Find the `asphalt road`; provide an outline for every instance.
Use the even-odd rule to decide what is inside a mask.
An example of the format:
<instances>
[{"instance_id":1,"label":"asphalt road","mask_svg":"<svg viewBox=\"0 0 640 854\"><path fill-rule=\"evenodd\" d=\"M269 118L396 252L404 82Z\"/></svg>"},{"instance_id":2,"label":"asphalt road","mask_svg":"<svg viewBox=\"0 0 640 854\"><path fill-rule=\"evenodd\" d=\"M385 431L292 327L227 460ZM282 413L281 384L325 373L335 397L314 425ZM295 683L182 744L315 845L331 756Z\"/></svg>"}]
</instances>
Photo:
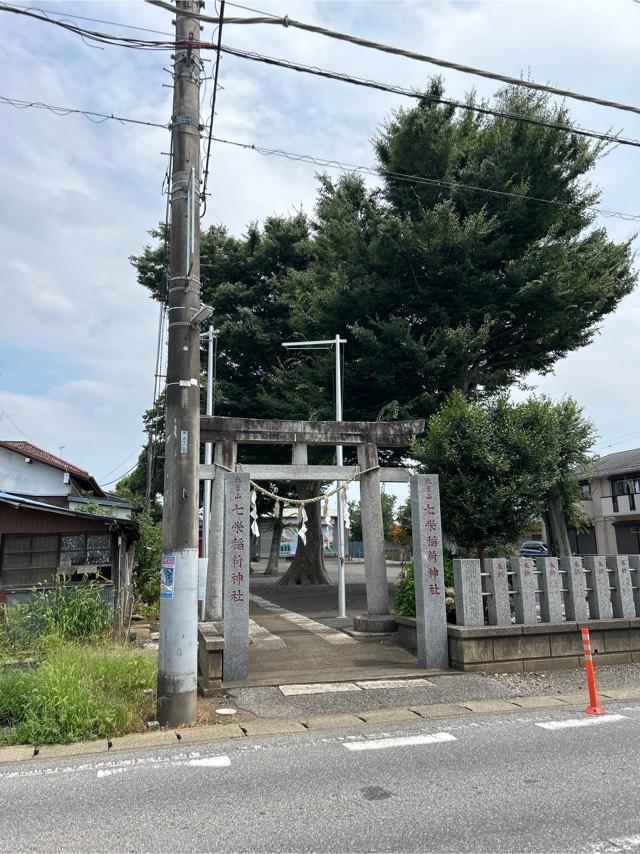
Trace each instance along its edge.
<instances>
[{"instance_id":1,"label":"asphalt road","mask_svg":"<svg viewBox=\"0 0 640 854\"><path fill-rule=\"evenodd\" d=\"M508 851L567 852L640 851L639 769L640 765L640 705L617 703L605 719L590 718L575 709L555 709L544 712L423 721L385 729L379 727L233 741L107 756L0 766L0 851L355 851Z\"/></svg>"}]
</instances>

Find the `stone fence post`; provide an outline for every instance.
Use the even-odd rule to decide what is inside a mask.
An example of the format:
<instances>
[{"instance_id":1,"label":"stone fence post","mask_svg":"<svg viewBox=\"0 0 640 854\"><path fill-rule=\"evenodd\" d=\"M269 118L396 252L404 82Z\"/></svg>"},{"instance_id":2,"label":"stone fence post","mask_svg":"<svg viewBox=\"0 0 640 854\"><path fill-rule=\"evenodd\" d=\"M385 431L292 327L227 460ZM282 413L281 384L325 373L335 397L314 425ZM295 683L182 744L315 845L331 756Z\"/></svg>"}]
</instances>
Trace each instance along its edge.
<instances>
[{"instance_id":1,"label":"stone fence post","mask_svg":"<svg viewBox=\"0 0 640 854\"><path fill-rule=\"evenodd\" d=\"M564 582L565 594L565 614L566 620L571 621L583 622L589 619L589 609L587 599L587 594L585 574L582 559L573 557L561 557L559 563Z\"/></svg>"},{"instance_id":2,"label":"stone fence post","mask_svg":"<svg viewBox=\"0 0 640 854\"><path fill-rule=\"evenodd\" d=\"M613 589L611 593L613 616L617 618L630 618L636 616L636 611L632 586L629 558L625 556L607 556L606 561L608 569L613 571Z\"/></svg>"},{"instance_id":3,"label":"stone fence post","mask_svg":"<svg viewBox=\"0 0 640 854\"><path fill-rule=\"evenodd\" d=\"M610 581L606 556L592 555L584 558L585 569L589 572L588 599L591 619L611 619L613 615L610 587Z\"/></svg>"},{"instance_id":4,"label":"stone fence post","mask_svg":"<svg viewBox=\"0 0 640 854\"><path fill-rule=\"evenodd\" d=\"M540 612L542 622L558 623L562 621L563 613L562 576L559 571L559 562L557 557L541 557L536 559L536 567L539 573L538 577L540 581Z\"/></svg>"},{"instance_id":5,"label":"stone fence post","mask_svg":"<svg viewBox=\"0 0 640 854\"><path fill-rule=\"evenodd\" d=\"M487 605L489 624L497 626L506 626L511 625L511 609L507 569L507 558L485 559L485 571L489 573L487 577L487 591L489 595L487 599Z\"/></svg>"},{"instance_id":6,"label":"stone fence post","mask_svg":"<svg viewBox=\"0 0 640 854\"><path fill-rule=\"evenodd\" d=\"M456 613L456 624L462 626L484 626L484 619L481 567L480 561L476 559L454 559L453 564Z\"/></svg>"},{"instance_id":7,"label":"stone fence post","mask_svg":"<svg viewBox=\"0 0 640 854\"><path fill-rule=\"evenodd\" d=\"M516 623L524 625L535 624L537 620L536 595L537 585L537 577L534 567L534 561L530 558L522 557L511 560L511 565L515 572L515 585L517 589L514 595L514 603Z\"/></svg>"}]
</instances>

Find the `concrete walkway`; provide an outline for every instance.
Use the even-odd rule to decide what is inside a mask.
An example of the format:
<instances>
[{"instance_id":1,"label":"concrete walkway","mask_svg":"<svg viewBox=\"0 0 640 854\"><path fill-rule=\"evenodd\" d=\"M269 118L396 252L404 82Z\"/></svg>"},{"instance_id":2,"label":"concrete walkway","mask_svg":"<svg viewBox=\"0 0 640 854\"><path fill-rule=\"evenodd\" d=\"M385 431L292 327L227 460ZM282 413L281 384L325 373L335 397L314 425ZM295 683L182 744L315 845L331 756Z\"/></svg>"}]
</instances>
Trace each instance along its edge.
<instances>
[{"instance_id":1,"label":"concrete walkway","mask_svg":"<svg viewBox=\"0 0 640 854\"><path fill-rule=\"evenodd\" d=\"M353 617L366 611L365 585L361 582L347 585L347 619L337 618L337 585L305 587L278 587L277 580L255 575L251 579L250 617L263 631L250 646L249 678L243 685L249 687L321 682L331 682L424 676L426 671L417 667L416 656L398 646L395 634L365 637L352 635ZM388 588L392 599L394 589L391 583ZM225 683L224 688L234 687L234 683Z\"/></svg>"}]
</instances>

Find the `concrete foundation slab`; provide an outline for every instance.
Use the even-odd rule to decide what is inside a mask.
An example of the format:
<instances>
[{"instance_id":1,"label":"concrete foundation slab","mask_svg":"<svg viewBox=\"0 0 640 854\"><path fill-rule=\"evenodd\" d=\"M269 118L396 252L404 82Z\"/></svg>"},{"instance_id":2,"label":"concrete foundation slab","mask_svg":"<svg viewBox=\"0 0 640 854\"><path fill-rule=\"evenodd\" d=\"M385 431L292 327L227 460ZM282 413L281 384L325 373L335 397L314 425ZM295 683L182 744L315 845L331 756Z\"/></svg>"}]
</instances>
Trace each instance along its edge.
<instances>
[{"instance_id":1,"label":"concrete foundation slab","mask_svg":"<svg viewBox=\"0 0 640 854\"><path fill-rule=\"evenodd\" d=\"M365 614L354 617L354 630L363 633L390 633L397 630L397 625L394 617L389 615L376 615Z\"/></svg>"}]
</instances>

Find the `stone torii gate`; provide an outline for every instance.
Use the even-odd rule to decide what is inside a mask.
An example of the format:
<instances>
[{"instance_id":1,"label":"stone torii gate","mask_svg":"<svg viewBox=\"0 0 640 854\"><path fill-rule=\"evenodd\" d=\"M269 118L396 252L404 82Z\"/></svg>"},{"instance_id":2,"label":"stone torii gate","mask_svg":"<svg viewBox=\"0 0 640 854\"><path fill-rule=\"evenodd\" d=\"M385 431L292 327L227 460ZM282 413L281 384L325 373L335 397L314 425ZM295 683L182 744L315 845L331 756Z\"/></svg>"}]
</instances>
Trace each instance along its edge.
<instances>
[{"instance_id":1,"label":"stone torii gate","mask_svg":"<svg viewBox=\"0 0 640 854\"><path fill-rule=\"evenodd\" d=\"M225 522L225 481L220 472L241 472L249 475L253 481L348 481L359 478L360 486L367 606L367 614L356 619L356 628L365 631L387 631L390 624L384 534L379 482L409 482L410 472L403 468L379 467L378 448L394 448L409 447L417 436L424 431L425 422L421 420L380 422L288 421L210 416L201 416L201 441L215 443L214 465L200 465L200 479L213 481L209 532L205 621L218 622L224 619L223 607ZM288 465L237 464L237 448L239 444L259 444L288 445L292 446L292 463ZM309 465L307 461L308 445L356 446L358 466Z\"/></svg>"}]
</instances>

